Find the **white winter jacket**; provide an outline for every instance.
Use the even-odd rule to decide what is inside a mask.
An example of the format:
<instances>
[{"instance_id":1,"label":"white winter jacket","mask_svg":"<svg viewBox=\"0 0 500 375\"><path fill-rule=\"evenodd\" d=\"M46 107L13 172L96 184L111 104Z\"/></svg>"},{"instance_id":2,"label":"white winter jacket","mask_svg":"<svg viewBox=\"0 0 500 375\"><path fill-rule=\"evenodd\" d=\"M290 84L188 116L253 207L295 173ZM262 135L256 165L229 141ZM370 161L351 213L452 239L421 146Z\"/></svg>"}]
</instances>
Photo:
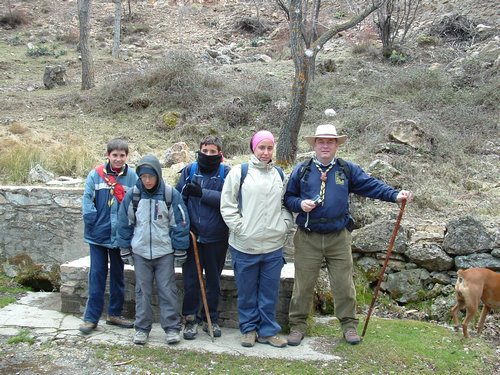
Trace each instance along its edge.
<instances>
[{"instance_id":1,"label":"white winter jacket","mask_svg":"<svg viewBox=\"0 0 500 375\"><path fill-rule=\"evenodd\" d=\"M242 252L252 254L265 254L279 249L284 246L286 233L294 225L292 216L283 205L283 197L285 184L280 175L272 163L263 164L253 154L249 161L248 172L240 190L241 165L232 168L227 176L222 190L221 203L221 214L230 231L229 244L234 248ZM238 202L241 196L241 204Z\"/></svg>"}]
</instances>

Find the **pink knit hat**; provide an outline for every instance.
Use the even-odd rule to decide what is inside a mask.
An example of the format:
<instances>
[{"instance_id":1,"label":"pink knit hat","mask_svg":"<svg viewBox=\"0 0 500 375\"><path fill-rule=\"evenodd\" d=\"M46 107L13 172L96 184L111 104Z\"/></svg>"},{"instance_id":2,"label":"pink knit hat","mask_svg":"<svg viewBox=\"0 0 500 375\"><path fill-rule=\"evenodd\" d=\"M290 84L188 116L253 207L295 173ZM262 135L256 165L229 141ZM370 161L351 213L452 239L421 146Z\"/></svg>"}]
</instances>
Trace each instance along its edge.
<instances>
[{"instance_id":1,"label":"pink knit hat","mask_svg":"<svg viewBox=\"0 0 500 375\"><path fill-rule=\"evenodd\" d=\"M266 139L271 140L274 146L275 142L274 137L272 133L266 130L261 130L254 134L250 142L250 148L252 152L253 152L256 146L262 141Z\"/></svg>"}]
</instances>

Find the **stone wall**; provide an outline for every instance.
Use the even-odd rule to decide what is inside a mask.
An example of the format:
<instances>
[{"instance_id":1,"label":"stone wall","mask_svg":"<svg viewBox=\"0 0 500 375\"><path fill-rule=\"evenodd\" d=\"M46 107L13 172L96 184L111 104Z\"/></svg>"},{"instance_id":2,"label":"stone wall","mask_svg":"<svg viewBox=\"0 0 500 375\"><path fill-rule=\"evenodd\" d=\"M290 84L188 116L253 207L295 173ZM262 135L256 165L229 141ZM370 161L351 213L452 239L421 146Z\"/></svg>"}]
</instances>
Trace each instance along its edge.
<instances>
[{"instance_id":1,"label":"stone wall","mask_svg":"<svg viewBox=\"0 0 500 375\"><path fill-rule=\"evenodd\" d=\"M462 216L443 222L423 220L413 217L409 220L403 219L381 288L393 299L402 304L423 299L433 299L438 303L442 295L446 300L443 306L453 302L453 286L458 268L486 267L500 272L500 219L496 217L487 221L469 216ZM4 261L21 253L26 253L37 263L45 265L58 265L87 256L88 250L82 239L83 227L81 207L82 188L54 187L0 187L0 260ZM353 256L356 263L374 287L383 263L395 221L395 206L382 202L363 199L363 201L351 200L351 209L361 227L353 232ZM71 271L76 274L65 279L64 265L61 271L62 292L66 293L65 307L67 311L80 313L84 306L87 272L84 268ZM224 293L221 299L221 310L228 311L227 322L234 322L236 295L232 275L223 277ZM130 269L127 274L127 281L130 285L126 308L129 313L134 307L132 286L134 279ZM293 260L292 234L290 232L285 250L287 260ZM286 278L282 282L282 293L288 293L293 279ZM285 295L280 302L280 315L288 307ZM178 274L178 284L183 282ZM328 286L323 290L329 295Z\"/></svg>"},{"instance_id":2,"label":"stone wall","mask_svg":"<svg viewBox=\"0 0 500 375\"><path fill-rule=\"evenodd\" d=\"M62 306L61 312L83 315L88 295L88 287L87 276L91 257L86 257L61 265L61 286L60 290ZM232 270L224 270L221 279L221 295L219 301L219 324L225 327L238 328L237 298L236 284ZM282 269L281 284L277 309L277 320L282 325L286 325L288 321L288 308L293 287L293 265L289 263ZM131 318L135 317L135 276L133 267L125 265L125 301L122 315ZM183 290L181 269L176 267L176 280L179 300L178 307L182 306ZM159 322L158 298L155 290L153 294L152 302L155 322ZM109 291L106 290L106 302L109 297ZM106 313L106 306L104 312Z\"/></svg>"},{"instance_id":3,"label":"stone wall","mask_svg":"<svg viewBox=\"0 0 500 375\"><path fill-rule=\"evenodd\" d=\"M24 186L20 187L0 186L0 260L6 260L21 253L27 253L36 263L47 264L60 264L77 259L88 254L88 246L83 243L83 224L81 211L83 188L59 187L32 187Z\"/></svg>"}]
</instances>

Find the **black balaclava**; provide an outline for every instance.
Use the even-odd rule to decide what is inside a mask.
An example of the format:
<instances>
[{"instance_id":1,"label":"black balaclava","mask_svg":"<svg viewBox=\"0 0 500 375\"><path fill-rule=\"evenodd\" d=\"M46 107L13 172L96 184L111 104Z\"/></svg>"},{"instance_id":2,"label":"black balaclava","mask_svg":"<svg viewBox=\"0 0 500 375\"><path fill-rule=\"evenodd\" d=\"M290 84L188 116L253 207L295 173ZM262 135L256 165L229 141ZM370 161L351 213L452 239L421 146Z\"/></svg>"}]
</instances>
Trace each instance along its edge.
<instances>
[{"instance_id":1,"label":"black balaclava","mask_svg":"<svg viewBox=\"0 0 500 375\"><path fill-rule=\"evenodd\" d=\"M216 155L207 155L199 151L197 153L197 159L199 167L202 172L212 172L219 168L219 166L222 161L222 156L220 153Z\"/></svg>"}]
</instances>

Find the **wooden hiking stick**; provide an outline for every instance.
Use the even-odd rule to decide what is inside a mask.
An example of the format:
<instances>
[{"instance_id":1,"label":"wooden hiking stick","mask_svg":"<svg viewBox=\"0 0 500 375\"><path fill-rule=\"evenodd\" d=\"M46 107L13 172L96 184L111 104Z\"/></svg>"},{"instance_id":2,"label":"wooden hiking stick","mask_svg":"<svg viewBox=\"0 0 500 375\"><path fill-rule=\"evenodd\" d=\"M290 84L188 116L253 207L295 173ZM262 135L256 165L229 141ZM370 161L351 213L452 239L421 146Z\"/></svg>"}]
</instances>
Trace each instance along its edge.
<instances>
[{"instance_id":1,"label":"wooden hiking stick","mask_svg":"<svg viewBox=\"0 0 500 375\"><path fill-rule=\"evenodd\" d=\"M406 203L406 199L403 199L401 203L400 210L396 222L394 230L392 234L388 248L386 257L382 268L379 277L371 303L365 322L361 337L364 337L366 332L370 317L376 301L380 288L381 284L392 250L396 237L404 210Z\"/></svg>"},{"instance_id":2,"label":"wooden hiking stick","mask_svg":"<svg viewBox=\"0 0 500 375\"><path fill-rule=\"evenodd\" d=\"M212 342L214 342L214 336L212 324L209 310L207 300L205 286L199 256L197 242L195 234L191 230L190 233L192 239L196 265L197 269L202 298L203 304L208 325L208 330L211 337Z\"/></svg>"}]
</instances>

